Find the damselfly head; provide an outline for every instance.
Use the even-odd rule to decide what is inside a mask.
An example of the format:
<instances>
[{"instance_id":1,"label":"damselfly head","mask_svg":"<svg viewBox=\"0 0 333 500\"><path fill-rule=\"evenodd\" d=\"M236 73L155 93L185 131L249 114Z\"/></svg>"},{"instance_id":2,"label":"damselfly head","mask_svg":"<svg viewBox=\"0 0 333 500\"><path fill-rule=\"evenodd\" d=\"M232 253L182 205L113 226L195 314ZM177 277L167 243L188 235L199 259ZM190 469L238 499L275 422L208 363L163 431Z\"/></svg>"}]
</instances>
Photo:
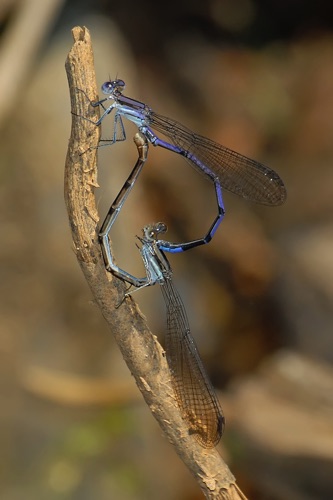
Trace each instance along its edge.
<instances>
[{"instance_id":1,"label":"damselfly head","mask_svg":"<svg viewBox=\"0 0 333 500\"><path fill-rule=\"evenodd\" d=\"M157 240L160 233L164 233L167 232L167 226L166 224L162 222L157 222L159 223L155 223L147 225L143 228L143 233L144 237L150 240Z\"/></svg>"},{"instance_id":2,"label":"damselfly head","mask_svg":"<svg viewBox=\"0 0 333 500\"><path fill-rule=\"evenodd\" d=\"M108 81L104 82L101 88L103 93L107 95L120 94L123 90L125 87L125 83L123 80L117 79L118 80Z\"/></svg>"}]
</instances>

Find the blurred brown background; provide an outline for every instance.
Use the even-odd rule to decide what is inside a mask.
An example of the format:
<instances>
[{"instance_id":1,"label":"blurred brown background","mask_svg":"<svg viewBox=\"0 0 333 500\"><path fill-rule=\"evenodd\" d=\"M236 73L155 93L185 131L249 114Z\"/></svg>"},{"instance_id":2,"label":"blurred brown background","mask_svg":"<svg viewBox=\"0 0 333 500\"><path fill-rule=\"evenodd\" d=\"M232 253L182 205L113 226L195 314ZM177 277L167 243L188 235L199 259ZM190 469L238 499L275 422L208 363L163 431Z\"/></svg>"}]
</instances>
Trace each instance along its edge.
<instances>
[{"instance_id":1,"label":"blurred brown background","mask_svg":"<svg viewBox=\"0 0 333 500\"><path fill-rule=\"evenodd\" d=\"M7 0L0 5L0 186L1 260L0 387L0 497L6 500L174 499L185 500L202 498L199 488L164 438L142 400L82 276L73 249L63 198L63 171L71 119L64 61L72 43L70 29L76 25L87 25L93 39L98 84L116 76L127 81L125 94L146 103L159 113L175 118L194 130L274 168L284 180L288 190L287 204L278 208L255 206L225 192L226 216L211 244L170 259L204 363L218 391L228 424L219 449L250 499L312 500L333 498L333 317L333 123L333 7L327 2L228 0L154 2L126 0L69 1ZM118 264L134 273L144 274L134 239L145 223L160 220L169 224L169 240L182 241L204 235L215 213L214 188L175 155L151 148L147 164L112 233ZM126 122L127 142L100 149L98 204L103 217L134 163L137 154L131 139L136 128ZM153 287L135 295L153 330L163 340L165 305L158 289ZM111 120L103 121L103 138L111 136Z\"/></svg>"}]
</instances>

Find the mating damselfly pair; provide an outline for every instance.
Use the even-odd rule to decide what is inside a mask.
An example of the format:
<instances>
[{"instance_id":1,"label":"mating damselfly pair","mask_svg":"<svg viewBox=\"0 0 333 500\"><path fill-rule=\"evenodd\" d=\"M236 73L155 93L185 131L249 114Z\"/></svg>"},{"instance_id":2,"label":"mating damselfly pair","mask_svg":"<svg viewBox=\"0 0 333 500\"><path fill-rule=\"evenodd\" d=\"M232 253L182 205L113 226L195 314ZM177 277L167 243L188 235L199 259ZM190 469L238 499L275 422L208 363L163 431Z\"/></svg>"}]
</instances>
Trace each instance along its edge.
<instances>
[{"instance_id":1,"label":"mating damselfly pair","mask_svg":"<svg viewBox=\"0 0 333 500\"><path fill-rule=\"evenodd\" d=\"M123 80L106 81L102 86L102 91L107 97L96 102L89 102L94 106L100 106L104 109L101 117L95 124L100 125L106 117L113 112L113 134L109 143L113 144L126 139L123 117L133 122L140 132L135 139L138 150L138 159L132 171L112 205L103 223L99 234L104 258L107 270L129 283L137 289L158 283L161 287L167 310L166 355L170 370L172 384L181 413L189 428L189 432L205 447L214 447L222 436L225 421L217 396L204 368L191 333L183 302L172 281L172 271L165 253L183 252L196 246L208 243L214 235L225 214L222 192L224 188L250 201L273 206L281 205L286 200L286 190L283 182L277 173L264 165L231 150L191 131L176 121L156 113L144 103L125 96L123 92L125 85ZM167 231L164 223L148 224L143 230L143 236L139 238L141 245L140 250L147 276L138 278L118 267L113 258L109 242L109 233L140 173L147 159L148 145L159 146L182 156L214 185L217 204L217 214L206 235L201 238L182 243L173 243L159 238ZM153 130L163 134L170 142L160 138Z\"/></svg>"}]
</instances>

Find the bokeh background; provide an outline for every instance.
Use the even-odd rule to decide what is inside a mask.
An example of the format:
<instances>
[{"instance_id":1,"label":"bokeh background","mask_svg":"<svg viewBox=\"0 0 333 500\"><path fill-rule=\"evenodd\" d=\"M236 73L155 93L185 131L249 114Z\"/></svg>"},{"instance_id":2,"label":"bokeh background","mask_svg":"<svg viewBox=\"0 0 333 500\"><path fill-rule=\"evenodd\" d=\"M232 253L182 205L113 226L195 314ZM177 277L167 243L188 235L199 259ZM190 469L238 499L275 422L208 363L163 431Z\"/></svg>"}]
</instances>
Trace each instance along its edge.
<instances>
[{"instance_id":1,"label":"bokeh background","mask_svg":"<svg viewBox=\"0 0 333 500\"><path fill-rule=\"evenodd\" d=\"M72 40L70 29L77 24L89 27L92 36L98 82L117 77L126 80L126 94L150 105L157 112L173 117L194 130L274 168L284 180L289 193L286 204L277 208L255 206L225 192L226 217L211 244L171 258L176 283L184 300L194 335L208 372L219 394L228 424L219 449L248 498L282 500L332 499L333 493L333 250L333 6L328 2L256 0L156 1L6 0L0 4L0 231L1 235L0 258L0 497L5 500L107 500L193 500L203 498L198 486L165 439L143 401L84 280L74 254L63 197L63 172L71 121L68 89L64 65ZM162 220L168 224L170 241L183 241L204 235L215 214L214 188L177 156L151 149L144 172L118 220L112 236L118 264L136 274L144 274L134 239L145 223ZM132 139L136 128L126 122L127 141L99 151L98 207L102 218L137 159ZM135 295L151 327L163 343L164 303L157 286ZM112 136L112 120L103 121L103 138Z\"/></svg>"}]
</instances>

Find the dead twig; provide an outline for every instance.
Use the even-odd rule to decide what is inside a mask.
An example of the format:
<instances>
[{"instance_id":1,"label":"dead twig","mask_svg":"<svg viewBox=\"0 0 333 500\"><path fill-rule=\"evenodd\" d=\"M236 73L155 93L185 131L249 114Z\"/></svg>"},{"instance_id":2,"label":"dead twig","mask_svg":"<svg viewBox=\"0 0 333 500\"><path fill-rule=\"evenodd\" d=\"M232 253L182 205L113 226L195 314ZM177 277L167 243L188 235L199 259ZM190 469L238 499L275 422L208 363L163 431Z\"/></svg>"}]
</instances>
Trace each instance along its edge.
<instances>
[{"instance_id":1,"label":"dead twig","mask_svg":"<svg viewBox=\"0 0 333 500\"><path fill-rule=\"evenodd\" d=\"M87 101L82 92L76 92L77 88L84 90L91 99L97 99L97 93L90 36L86 28L75 27L73 31L74 43L66 62L66 69L70 88L72 116L72 128L65 168L65 198L77 257L94 297L114 336L125 360L150 410L180 457L197 480L206 497L210 499L234 499L245 498L239 490L231 473L221 458L216 449L203 449L195 439L189 435L188 428L181 417L170 383L169 371L161 346L149 330L145 321L134 302L128 299L117 308L123 296L125 287L121 281L106 272L98 240L98 216L95 203L94 189L97 185L97 149L100 129L81 117L87 113ZM98 110L91 108L89 117L93 120L98 119Z\"/></svg>"}]
</instances>

